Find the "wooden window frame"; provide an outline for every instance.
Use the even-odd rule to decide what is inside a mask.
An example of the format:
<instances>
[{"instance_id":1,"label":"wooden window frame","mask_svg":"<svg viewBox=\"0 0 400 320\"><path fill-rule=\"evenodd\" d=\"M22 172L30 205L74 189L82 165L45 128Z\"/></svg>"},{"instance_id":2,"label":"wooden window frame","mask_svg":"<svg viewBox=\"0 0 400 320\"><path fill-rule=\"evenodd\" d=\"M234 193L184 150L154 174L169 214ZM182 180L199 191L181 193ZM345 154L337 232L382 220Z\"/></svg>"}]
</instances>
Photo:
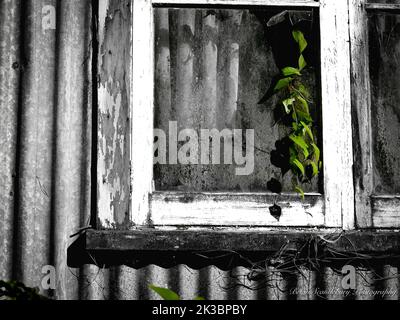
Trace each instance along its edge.
<instances>
[{"instance_id":1,"label":"wooden window frame","mask_svg":"<svg viewBox=\"0 0 400 320\"><path fill-rule=\"evenodd\" d=\"M352 167L353 163L350 78L350 52L348 26L348 0L323 0L317 1L307 0L134 0L133 4L131 92L131 184L130 221L137 227L161 227L232 227L316 227L353 229L355 225L353 175ZM278 221L270 215L268 208L275 203L276 196L266 193L188 193L155 191L153 179L154 79L154 39L153 8L160 6L217 6L269 6L319 8L321 36L321 78L324 166L324 194L306 194L304 202L296 194L284 194L277 199L282 208L282 218ZM101 221L106 219L99 210L98 217Z\"/></svg>"},{"instance_id":2,"label":"wooden window frame","mask_svg":"<svg viewBox=\"0 0 400 320\"><path fill-rule=\"evenodd\" d=\"M360 0L351 0L349 3L351 58L352 90L352 100L357 128L354 133L354 143L357 143L359 147L355 149L355 192L356 226L359 228L400 228L400 195L374 195L373 158L373 151L371 101L371 88L369 74L368 18L367 16L368 12L378 12L382 11L392 13L399 13L400 9L400 4L390 4L372 3L372 1Z\"/></svg>"}]
</instances>

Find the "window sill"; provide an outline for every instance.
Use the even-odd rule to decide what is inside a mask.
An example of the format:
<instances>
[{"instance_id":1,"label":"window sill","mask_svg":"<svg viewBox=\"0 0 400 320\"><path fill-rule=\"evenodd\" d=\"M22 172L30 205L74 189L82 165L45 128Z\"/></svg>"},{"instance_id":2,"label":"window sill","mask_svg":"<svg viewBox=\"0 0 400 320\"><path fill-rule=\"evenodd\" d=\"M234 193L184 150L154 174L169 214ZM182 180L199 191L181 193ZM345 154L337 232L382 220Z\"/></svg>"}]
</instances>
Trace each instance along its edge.
<instances>
[{"instance_id":1,"label":"window sill","mask_svg":"<svg viewBox=\"0 0 400 320\"><path fill-rule=\"evenodd\" d=\"M400 232L392 230L372 230L343 232L339 240L339 232L335 233L328 229L312 230L280 231L267 230L263 231L243 230L234 231L176 230L143 229L128 231L97 231L91 230L86 233L86 250L95 251L166 251L179 252L224 251L247 252L276 252L286 245L295 250L303 243L311 238L328 239L327 245L339 251L350 252L372 252L377 253L400 252Z\"/></svg>"},{"instance_id":2,"label":"window sill","mask_svg":"<svg viewBox=\"0 0 400 320\"><path fill-rule=\"evenodd\" d=\"M199 269L212 265L216 266L222 270L230 270L236 266L251 267L253 263L274 259L282 250L297 255L298 253L311 250L321 258L325 251L333 250L339 254L334 260L326 260L326 264L354 262L368 259L368 263L379 261L398 260L400 251L400 232L392 230L381 231L375 230L346 232L337 240L339 233L333 234L333 229L293 230L253 230L245 231L241 229L237 231L228 230L169 230L144 229L129 231L104 231L88 230L77 239L68 249L68 267L77 268L87 265L96 265L103 268L125 265L137 269L152 265L169 268L179 265L185 265L194 269ZM328 242L319 242L318 239L328 239Z\"/></svg>"}]
</instances>

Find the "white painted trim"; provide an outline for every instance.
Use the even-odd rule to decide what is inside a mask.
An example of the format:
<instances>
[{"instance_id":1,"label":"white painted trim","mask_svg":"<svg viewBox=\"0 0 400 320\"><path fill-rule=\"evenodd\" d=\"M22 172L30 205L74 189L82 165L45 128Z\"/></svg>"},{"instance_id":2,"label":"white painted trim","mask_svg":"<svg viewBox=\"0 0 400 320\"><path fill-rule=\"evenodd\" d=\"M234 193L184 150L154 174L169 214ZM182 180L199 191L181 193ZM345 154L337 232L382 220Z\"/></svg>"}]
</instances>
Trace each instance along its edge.
<instances>
[{"instance_id":1,"label":"white painted trim","mask_svg":"<svg viewBox=\"0 0 400 320\"><path fill-rule=\"evenodd\" d=\"M163 5L174 6L172 5L185 6L208 5L218 5L241 6L280 6L303 7L318 7L320 3L312 0L152 0L153 5L157 5L158 6Z\"/></svg>"},{"instance_id":2,"label":"white painted trim","mask_svg":"<svg viewBox=\"0 0 400 320\"><path fill-rule=\"evenodd\" d=\"M400 228L400 195L387 195L385 196L371 196L372 208L372 227L377 228Z\"/></svg>"},{"instance_id":3,"label":"white painted trim","mask_svg":"<svg viewBox=\"0 0 400 320\"><path fill-rule=\"evenodd\" d=\"M287 194L279 196L271 194L265 194L257 193L253 194L247 193L189 193L167 192L156 192L151 197L151 210L152 214L151 219L152 225L157 226L245 226L263 227L270 226L313 227L324 226L325 222L324 211L324 201L322 196L318 194L308 194L303 202L297 194ZM279 221L271 215L269 209L275 203L282 207L282 215Z\"/></svg>"},{"instance_id":4,"label":"white painted trim","mask_svg":"<svg viewBox=\"0 0 400 320\"><path fill-rule=\"evenodd\" d=\"M348 25L348 0L321 0L320 5L321 50L321 77L323 132L324 182L326 227L336 227L341 225L345 229L354 229L354 192L352 167L353 161L351 108L350 73L350 53Z\"/></svg>"},{"instance_id":5,"label":"white painted trim","mask_svg":"<svg viewBox=\"0 0 400 320\"><path fill-rule=\"evenodd\" d=\"M154 112L153 100L154 86L154 53L153 34L154 30L153 19L153 11L151 0L135 0L133 3L133 21L132 62L132 91L131 156L131 178L132 184L131 207L131 219L133 223L140 225L146 224L149 213L149 196L152 191L153 167L153 134L154 126L153 122Z\"/></svg>"},{"instance_id":6,"label":"white painted trim","mask_svg":"<svg viewBox=\"0 0 400 320\"><path fill-rule=\"evenodd\" d=\"M137 225L145 225L149 222L158 225L197 225L292 226L316 226L354 228L354 197L352 169L351 113L350 108L350 67L347 0L333 1L321 0L321 33L323 125L324 145L325 194L324 199L320 196L312 204L295 200L283 203L283 216L279 222L271 216L268 208L274 203L268 196L264 203L257 202L257 195L240 196L233 194L222 196L215 194L204 197L193 195L196 201L164 201L172 193L155 193L149 198L152 192L153 164L153 100L154 74L153 15L152 4L185 4L189 1L167 0L163 1L135 0L133 12L133 29L140 32L133 32L132 105L132 192L131 213L132 221ZM190 4L242 4L246 1L200 0ZM278 1L248 0L247 4L277 5ZM295 1L279 1L279 6L285 3L293 6L305 2Z\"/></svg>"}]
</instances>

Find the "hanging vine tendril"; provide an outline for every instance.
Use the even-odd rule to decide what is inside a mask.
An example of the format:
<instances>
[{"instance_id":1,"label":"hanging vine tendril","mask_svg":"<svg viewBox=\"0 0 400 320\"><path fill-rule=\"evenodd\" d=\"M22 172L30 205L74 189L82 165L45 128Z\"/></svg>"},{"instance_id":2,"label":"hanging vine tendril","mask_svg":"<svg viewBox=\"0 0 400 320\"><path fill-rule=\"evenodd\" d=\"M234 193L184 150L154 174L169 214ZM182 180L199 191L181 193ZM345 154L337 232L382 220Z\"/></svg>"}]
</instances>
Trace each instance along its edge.
<instances>
[{"instance_id":1,"label":"hanging vine tendril","mask_svg":"<svg viewBox=\"0 0 400 320\"><path fill-rule=\"evenodd\" d=\"M292 181L294 190L304 199L304 192L301 186L302 183L311 182L312 179L318 175L322 167L322 163L320 159L321 153L316 141L313 127L314 121L310 112L311 93L303 81L302 74L307 67L307 63L303 54L308 45L303 33L298 30L293 30L292 35L299 48L298 67L288 66L281 70L281 75L274 88L274 93L281 93L282 97L280 102L281 110L278 109L279 118L278 122L289 129L287 134L275 144L276 149L271 152L271 163L275 166L281 169L282 177L291 170L293 176ZM282 186L281 182L274 178L268 182L268 189L273 192L278 194L282 192Z\"/></svg>"}]
</instances>

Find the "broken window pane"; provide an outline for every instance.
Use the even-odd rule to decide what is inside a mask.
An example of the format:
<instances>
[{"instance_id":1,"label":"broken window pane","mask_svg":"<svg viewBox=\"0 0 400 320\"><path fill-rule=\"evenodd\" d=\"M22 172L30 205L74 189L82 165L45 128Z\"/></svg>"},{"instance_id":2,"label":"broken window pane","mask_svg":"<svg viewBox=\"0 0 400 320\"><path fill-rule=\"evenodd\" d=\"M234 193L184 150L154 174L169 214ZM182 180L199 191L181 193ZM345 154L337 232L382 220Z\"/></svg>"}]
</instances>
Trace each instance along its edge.
<instances>
[{"instance_id":1,"label":"broken window pane","mask_svg":"<svg viewBox=\"0 0 400 320\"><path fill-rule=\"evenodd\" d=\"M400 84L399 80L400 66L400 15L380 13L371 13L369 16L369 50L370 58L371 100L373 138L374 178L375 192L378 194L395 194L400 193L400 157L399 153L400 147Z\"/></svg>"},{"instance_id":2,"label":"broken window pane","mask_svg":"<svg viewBox=\"0 0 400 320\"><path fill-rule=\"evenodd\" d=\"M282 68L290 66L298 66L299 54L298 44L293 40L292 30L297 29L303 32L309 45L304 53L308 66L303 73L303 81L308 87L311 93L309 104L315 123L317 141L322 141L320 134L321 130L319 94L319 36L318 13L312 10L304 11L284 10L280 8L250 10L227 9L155 8L155 113L156 145L154 177L156 189L162 191L229 191L248 192L267 191L267 183L273 178L281 179L281 170L271 164L271 153L276 147L276 142L284 136L287 131L281 124L284 109L281 96L272 92ZM312 183L303 184L303 189L308 192L320 192L318 177ZM293 192L290 172L283 177L283 191Z\"/></svg>"}]
</instances>

